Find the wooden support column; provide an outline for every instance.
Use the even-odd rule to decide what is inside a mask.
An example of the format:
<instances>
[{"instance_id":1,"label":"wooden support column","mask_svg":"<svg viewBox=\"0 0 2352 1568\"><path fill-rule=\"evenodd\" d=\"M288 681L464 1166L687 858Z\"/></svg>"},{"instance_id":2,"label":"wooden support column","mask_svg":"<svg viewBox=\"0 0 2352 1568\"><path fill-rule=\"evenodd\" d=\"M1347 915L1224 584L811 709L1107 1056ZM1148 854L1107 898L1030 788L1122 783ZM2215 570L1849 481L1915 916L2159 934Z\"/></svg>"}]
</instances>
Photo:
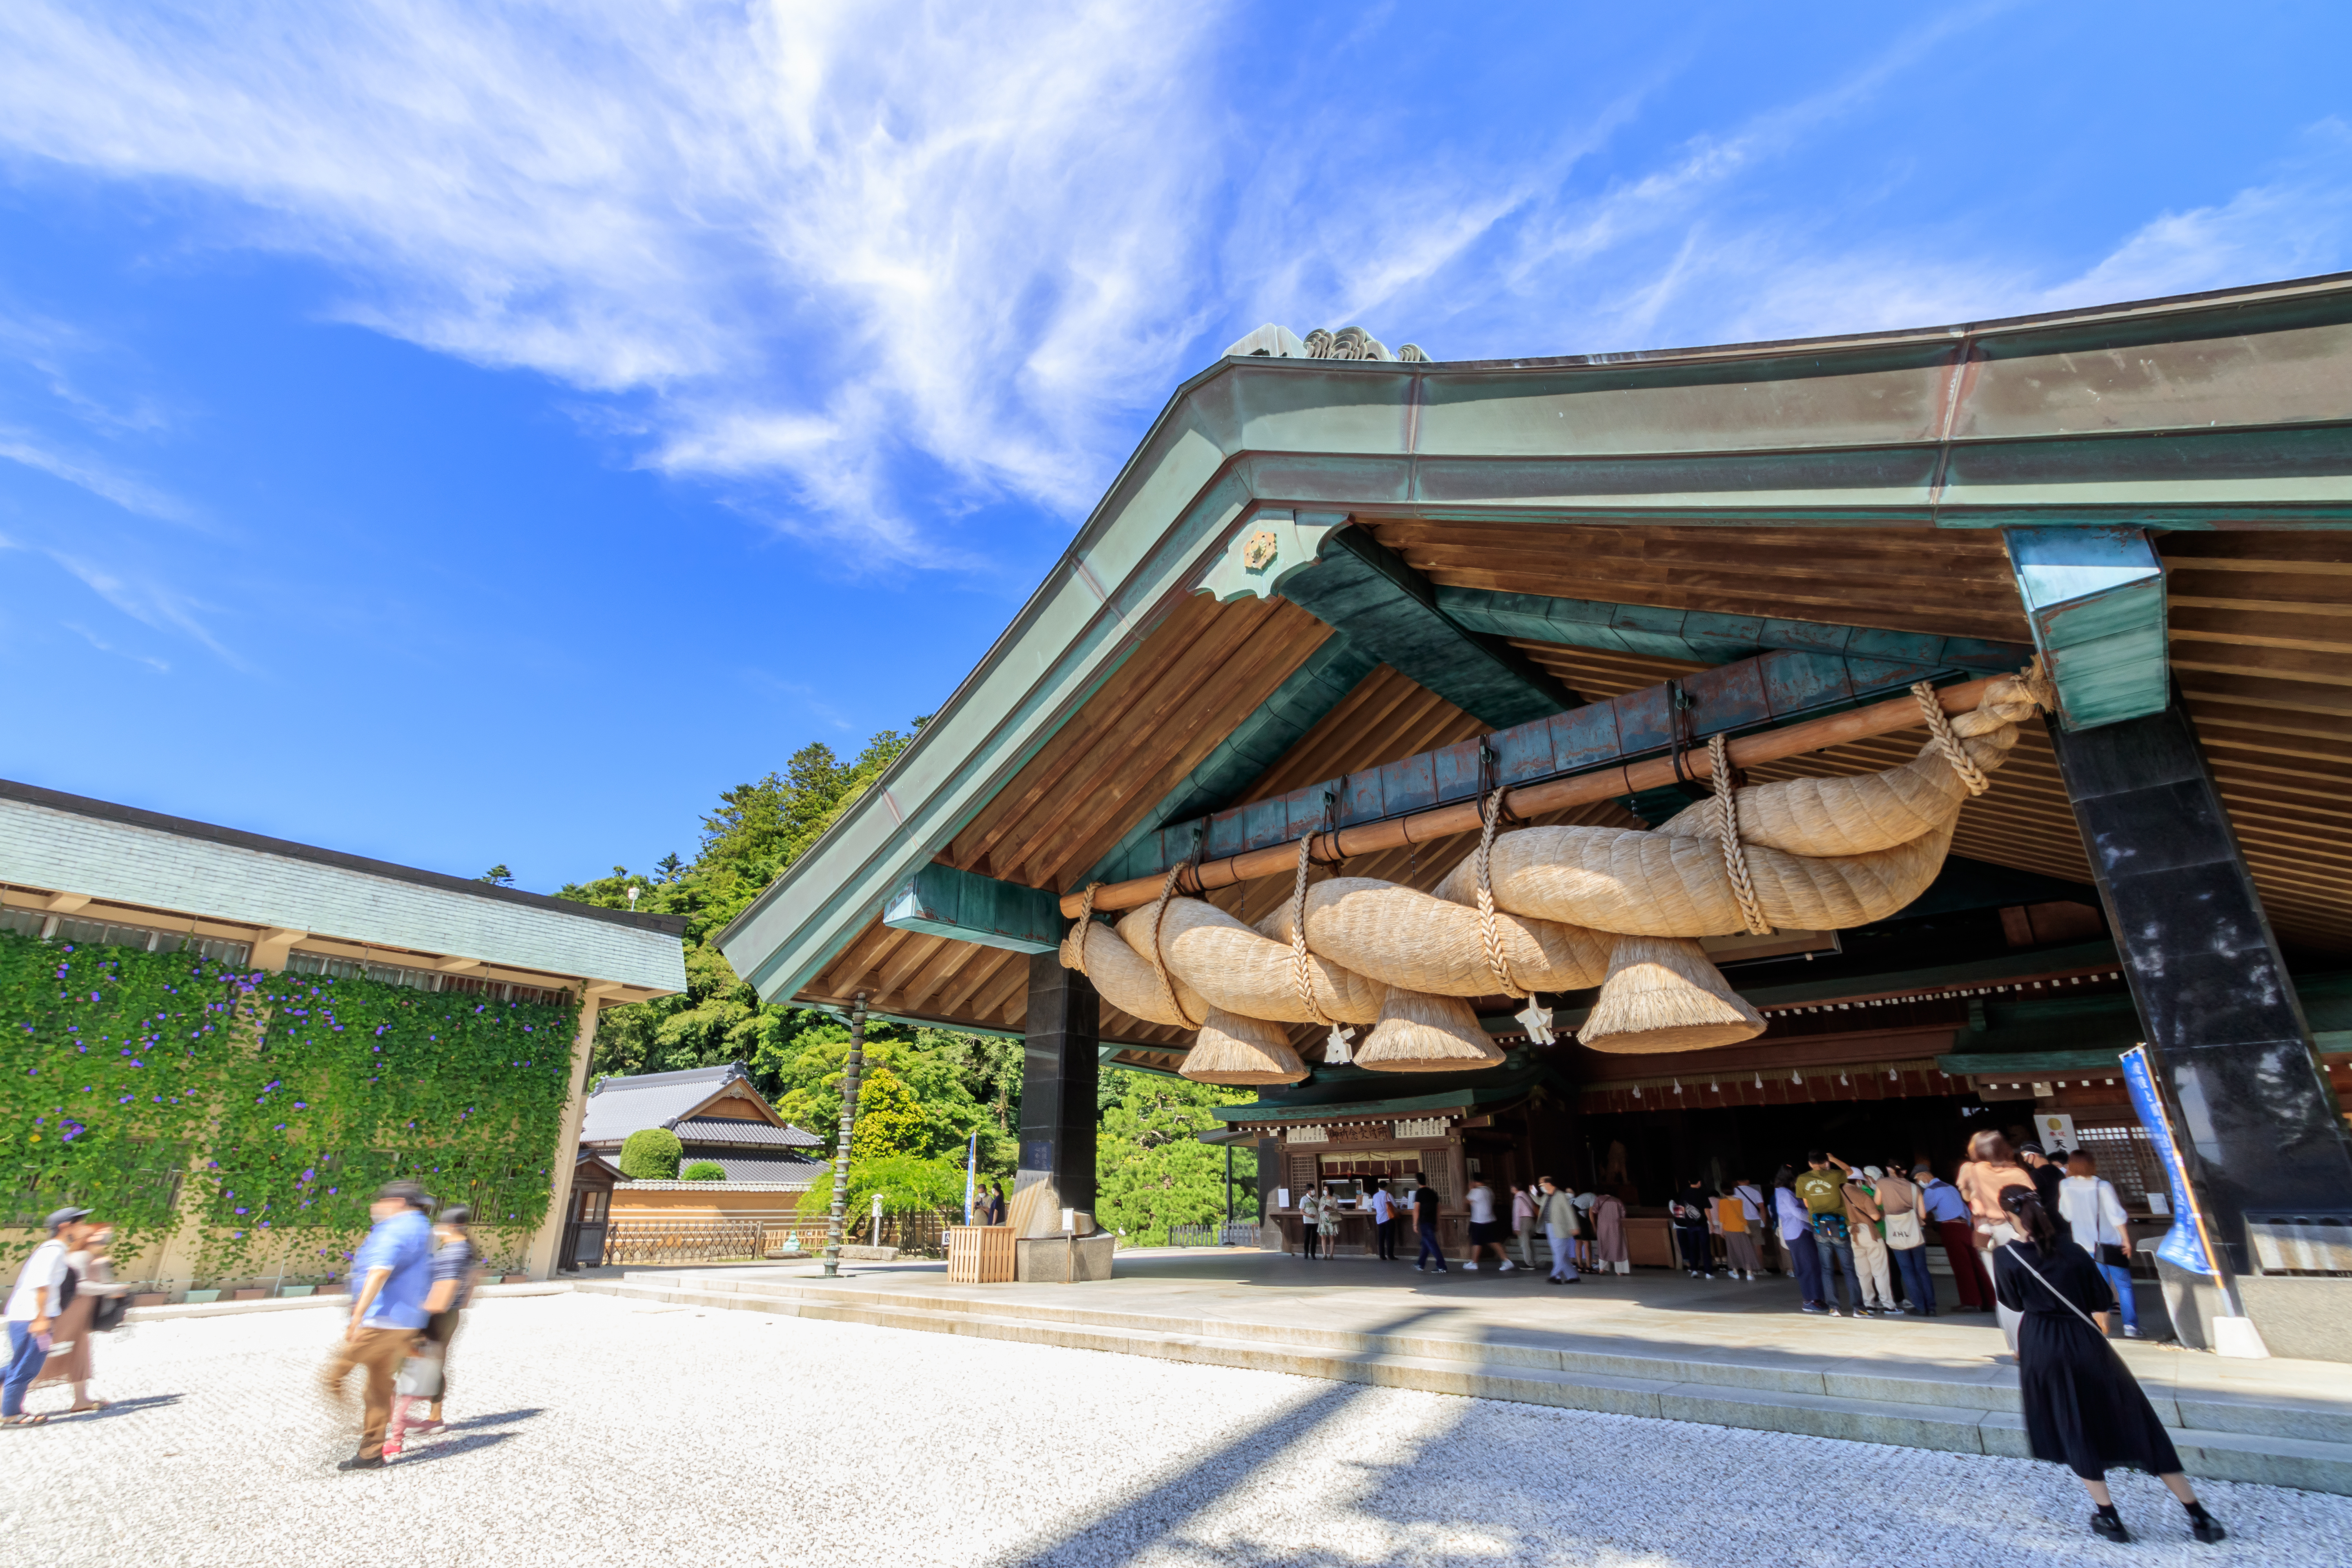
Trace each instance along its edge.
<instances>
[{"instance_id":1,"label":"wooden support column","mask_svg":"<svg viewBox=\"0 0 2352 1568\"><path fill-rule=\"evenodd\" d=\"M579 1024L573 1042L569 1089L550 1167L550 1206L527 1251L526 1271L534 1281L550 1279L562 1261L556 1255L568 1215L599 1016L604 998L622 988L614 982L593 982L583 987Z\"/></svg>"},{"instance_id":2,"label":"wooden support column","mask_svg":"<svg viewBox=\"0 0 2352 1568\"><path fill-rule=\"evenodd\" d=\"M1031 955L1024 1036L1024 1067L1021 1110L1019 1167L1007 1216L1019 1237L1057 1233L1060 1208L1092 1210L1095 1202L1099 1055L1099 999L1087 975L1063 967L1054 952Z\"/></svg>"},{"instance_id":3,"label":"wooden support column","mask_svg":"<svg viewBox=\"0 0 2352 1568\"><path fill-rule=\"evenodd\" d=\"M2178 1112L2191 1173L2233 1275L2247 1272L2246 1213L2352 1208L2352 1142L2190 720L2177 698L2162 712L2071 732L2053 724L2053 742L2144 1029Z\"/></svg>"}]
</instances>

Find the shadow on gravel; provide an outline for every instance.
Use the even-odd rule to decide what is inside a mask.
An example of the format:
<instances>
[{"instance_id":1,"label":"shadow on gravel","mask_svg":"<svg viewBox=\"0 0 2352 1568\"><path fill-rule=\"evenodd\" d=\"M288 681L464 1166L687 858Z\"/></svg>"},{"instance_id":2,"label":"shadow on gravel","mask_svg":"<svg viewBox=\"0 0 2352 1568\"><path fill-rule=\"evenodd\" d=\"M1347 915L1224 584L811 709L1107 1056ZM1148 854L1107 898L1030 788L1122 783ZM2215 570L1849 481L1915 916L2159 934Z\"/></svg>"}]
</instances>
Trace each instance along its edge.
<instances>
[{"instance_id":1,"label":"shadow on gravel","mask_svg":"<svg viewBox=\"0 0 2352 1568\"><path fill-rule=\"evenodd\" d=\"M447 1422L447 1429L453 1432L468 1432L529 1419L544 1413L543 1407L530 1407L501 1413L473 1416Z\"/></svg>"},{"instance_id":2,"label":"shadow on gravel","mask_svg":"<svg viewBox=\"0 0 2352 1568\"><path fill-rule=\"evenodd\" d=\"M1034 1549L1019 1560L1020 1568L1055 1568L1059 1565L1127 1562L1236 1488L1264 1476L1286 1448L1336 1415L1370 1385L1341 1383L1312 1397L1242 1442L1221 1449L1187 1471L1113 1510L1076 1524L1057 1541Z\"/></svg>"},{"instance_id":3,"label":"shadow on gravel","mask_svg":"<svg viewBox=\"0 0 2352 1568\"><path fill-rule=\"evenodd\" d=\"M93 1421L134 1414L179 1404L184 1396L175 1394L169 1394L113 1400L102 1410L75 1414L61 1412L54 1413L51 1417L52 1423Z\"/></svg>"},{"instance_id":4,"label":"shadow on gravel","mask_svg":"<svg viewBox=\"0 0 2352 1568\"><path fill-rule=\"evenodd\" d=\"M481 1451L511 1438L515 1434L504 1432L485 1432L434 1443L430 1446L404 1452L394 1464L393 1469L405 1470L418 1465Z\"/></svg>"}]
</instances>

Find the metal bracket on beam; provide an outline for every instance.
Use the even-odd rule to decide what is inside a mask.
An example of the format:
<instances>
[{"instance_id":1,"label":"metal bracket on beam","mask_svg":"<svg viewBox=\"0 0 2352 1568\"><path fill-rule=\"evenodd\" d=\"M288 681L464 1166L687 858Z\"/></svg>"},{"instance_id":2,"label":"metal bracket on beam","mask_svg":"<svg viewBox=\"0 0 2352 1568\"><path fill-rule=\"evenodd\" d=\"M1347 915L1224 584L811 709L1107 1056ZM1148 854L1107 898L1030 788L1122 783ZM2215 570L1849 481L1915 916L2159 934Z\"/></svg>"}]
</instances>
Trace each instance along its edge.
<instances>
[{"instance_id":1,"label":"metal bracket on beam","mask_svg":"<svg viewBox=\"0 0 2352 1568\"><path fill-rule=\"evenodd\" d=\"M2168 706L2170 696L2163 566L2145 531L2137 527L2079 526L2011 528L2003 531L2020 592L2044 669L2057 689L2061 728L2074 731L2158 712Z\"/></svg>"},{"instance_id":2,"label":"metal bracket on beam","mask_svg":"<svg viewBox=\"0 0 2352 1568\"><path fill-rule=\"evenodd\" d=\"M1055 894L934 863L924 867L887 904L882 921L886 926L1024 953L1048 952L1057 950L1065 929Z\"/></svg>"}]
</instances>

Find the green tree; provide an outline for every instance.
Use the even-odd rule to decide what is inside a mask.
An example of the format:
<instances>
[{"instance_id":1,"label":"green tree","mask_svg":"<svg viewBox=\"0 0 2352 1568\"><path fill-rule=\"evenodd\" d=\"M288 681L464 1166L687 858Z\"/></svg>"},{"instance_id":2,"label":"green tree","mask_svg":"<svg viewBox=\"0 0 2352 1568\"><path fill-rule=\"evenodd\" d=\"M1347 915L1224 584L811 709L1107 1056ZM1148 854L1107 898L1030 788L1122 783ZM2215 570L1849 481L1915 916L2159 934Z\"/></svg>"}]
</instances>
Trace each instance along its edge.
<instances>
[{"instance_id":1,"label":"green tree","mask_svg":"<svg viewBox=\"0 0 2352 1568\"><path fill-rule=\"evenodd\" d=\"M882 1193L886 1214L961 1208L965 1173L960 1164L946 1160L929 1159L908 1152L896 1152L867 1159L852 1158L845 1213L852 1226L870 1213L872 1194ZM829 1211L833 1184L827 1180L814 1184L802 1197L796 1208L803 1215L823 1215Z\"/></svg>"},{"instance_id":2,"label":"green tree","mask_svg":"<svg viewBox=\"0 0 2352 1568\"><path fill-rule=\"evenodd\" d=\"M1105 1068L1102 1075L1096 1215L1097 1225L1126 1232L1129 1246L1165 1246L1171 1226L1221 1223L1225 1214L1225 1149L1199 1142L1196 1133L1222 1127L1209 1108L1255 1099L1255 1090L1210 1085L1118 1068ZM1255 1152L1234 1150L1235 1213L1255 1213Z\"/></svg>"},{"instance_id":3,"label":"green tree","mask_svg":"<svg viewBox=\"0 0 2352 1568\"><path fill-rule=\"evenodd\" d=\"M726 1175L724 1168L716 1162L702 1160L687 1164L680 1173L679 1179L689 1181L725 1181Z\"/></svg>"},{"instance_id":4,"label":"green tree","mask_svg":"<svg viewBox=\"0 0 2352 1568\"><path fill-rule=\"evenodd\" d=\"M683 1145L674 1131L656 1127L633 1132L625 1139L618 1162L620 1173L632 1180L672 1180L677 1177Z\"/></svg>"},{"instance_id":5,"label":"green tree","mask_svg":"<svg viewBox=\"0 0 2352 1568\"><path fill-rule=\"evenodd\" d=\"M599 1022L593 1070L597 1077L683 1069L740 1060L748 1064L822 1016L799 1008L768 1006L737 975L710 941L835 821L906 747L908 735L884 730L845 763L822 743L806 746L789 759L784 771L722 792L718 806L703 820L703 839L694 861L675 870L665 860L659 878L640 878L617 866L612 876L562 887L556 897L613 909L629 909L627 889L639 884L638 910L686 915L687 990L679 995L605 1010ZM775 1086L754 1076L757 1088L769 1094Z\"/></svg>"},{"instance_id":6,"label":"green tree","mask_svg":"<svg viewBox=\"0 0 2352 1568\"><path fill-rule=\"evenodd\" d=\"M923 1108L896 1074L886 1066L876 1066L866 1074L861 1084L851 1146L852 1161L903 1153L927 1154L930 1139Z\"/></svg>"}]
</instances>

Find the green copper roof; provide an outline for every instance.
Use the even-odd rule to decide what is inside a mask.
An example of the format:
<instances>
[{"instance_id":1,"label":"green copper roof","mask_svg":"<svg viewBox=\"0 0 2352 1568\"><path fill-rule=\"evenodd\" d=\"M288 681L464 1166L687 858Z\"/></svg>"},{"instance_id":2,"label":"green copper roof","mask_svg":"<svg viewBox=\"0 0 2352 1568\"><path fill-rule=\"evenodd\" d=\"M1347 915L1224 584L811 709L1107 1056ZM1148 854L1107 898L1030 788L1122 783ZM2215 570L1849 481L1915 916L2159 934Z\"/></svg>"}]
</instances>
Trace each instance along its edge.
<instances>
[{"instance_id":1,"label":"green copper roof","mask_svg":"<svg viewBox=\"0 0 2352 1568\"><path fill-rule=\"evenodd\" d=\"M791 995L855 937L895 891L1003 787L1202 576L1257 508L1525 523L1988 527L2105 524L2147 528L2352 526L2352 275L2029 318L1842 338L1603 356L1439 363L1249 357L1223 359L1180 387L1061 559L985 658L881 780L719 937L729 961L767 997Z\"/></svg>"}]
</instances>

